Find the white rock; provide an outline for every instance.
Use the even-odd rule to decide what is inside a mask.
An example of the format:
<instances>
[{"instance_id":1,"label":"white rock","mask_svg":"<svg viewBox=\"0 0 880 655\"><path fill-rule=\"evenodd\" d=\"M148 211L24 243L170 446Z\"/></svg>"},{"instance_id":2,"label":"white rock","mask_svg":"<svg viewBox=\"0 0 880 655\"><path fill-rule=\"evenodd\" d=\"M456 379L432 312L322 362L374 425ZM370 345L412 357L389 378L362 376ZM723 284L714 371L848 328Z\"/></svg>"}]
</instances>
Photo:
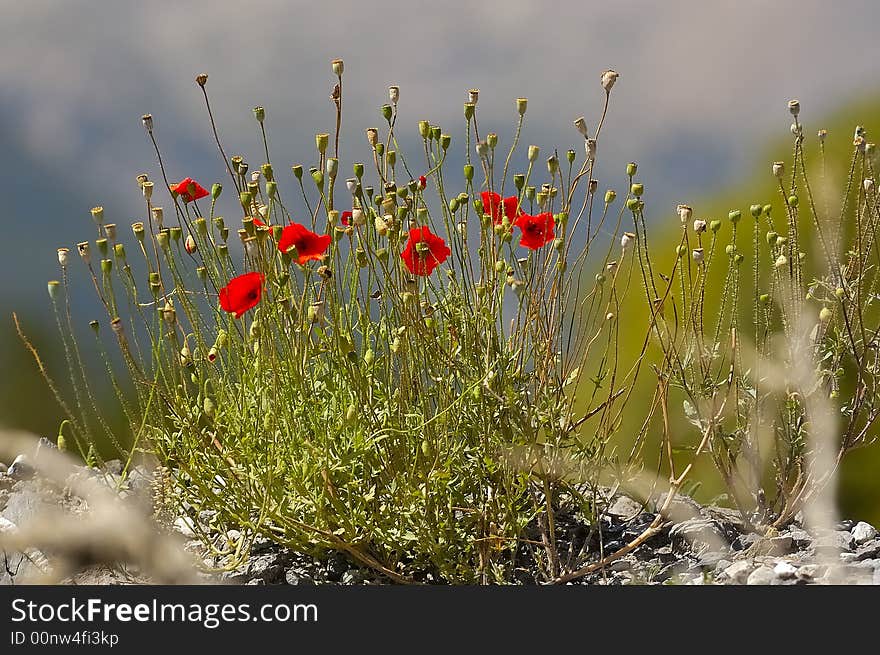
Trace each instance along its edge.
<instances>
[{"instance_id":1,"label":"white rock","mask_svg":"<svg viewBox=\"0 0 880 655\"><path fill-rule=\"evenodd\" d=\"M187 517L178 517L174 522L174 526L177 531L184 536L191 538L196 536L193 525L192 520Z\"/></svg>"},{"instance_id":2,"label":"white rock","mask_svg":"<svg viewBox=\"0 0 880 655\"><path fill-rule=\"evenodd\" d=\"M794 577L797 572L797 568L788 561L782 560L777 563L773 570L774 573L777 577L785 579Z\"/></svg>"},{"instance_id":3,"label":"white rock","mask_svg":"<svg viewBox=\"0 0 880 655\"><path fill-rule=\"evenodd\" d=\"M724 570L724 574L731 580L738 583L744 583L749 575L753 568L753 564L747 560L740 560L732 564Z\"/></svg>"},{"instance_id":4,"label":"white rock","mask_svg":"<svg viewBox=\"0 0 880 655\"><path fill-rule=\"evenodd\" d=\"M754 585L772 585L776 579L776 575L774 574L774 570L767 566L761 566L752 572L748 577L746 584L751 586Z\"/></svg>"},{"instance_id":5,"label":"white rock","mask_svg":"<svg viewBox=\"0 0 880 655\"><path fill-rule=\"evenodd\" d=\"M852 528L851 533L856 544L860 545L872 540L877 536L878 532L876 528L866 522L860 521Z\"/></svg>"}]
</instances>

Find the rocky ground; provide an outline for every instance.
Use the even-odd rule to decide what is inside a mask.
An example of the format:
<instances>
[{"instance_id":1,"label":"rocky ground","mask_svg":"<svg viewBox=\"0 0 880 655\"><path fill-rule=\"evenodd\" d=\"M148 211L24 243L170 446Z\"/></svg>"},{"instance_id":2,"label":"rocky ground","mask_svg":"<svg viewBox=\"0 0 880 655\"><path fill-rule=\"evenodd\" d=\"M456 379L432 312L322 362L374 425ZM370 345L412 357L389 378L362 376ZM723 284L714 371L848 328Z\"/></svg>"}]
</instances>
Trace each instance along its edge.
<instances>
[{"instance_id":1,"label":"rocky ground","mask_svg":"<svg viewBox=\"0 0 880 655\"><path fill-rule=\"evenodd\" d=\"M663 524L661 531L631 553L571 584L625 585L630 584L736 584L759 585L824 584L880 584L880 536L875 528L864 522L844 521L826 531L809 531L797 522L763 537L747 531L737 513L724 508L702 506L686 496L678 496L671 507L673 519ZM146 522L150 483L148 472L139 469L123 483L120 462L110 462L100 470L77 466L64 483L52 482L35 473L31 459L21 456L8 468L0 463L0 537L18 534L21 526L48 512L75 519L73 525L79 525L92 511L87 493L81 492L83 481L114 491L114 501L127 510L134 508ZM64 541L54 540L52 548L0 548L0 584L14 584L38 580L82 584L120 584L157 581L155 560L145 556L141 562L136 549L122 549L128 562L104 560L94 547L85 547L86 553L62 553ZM245 565L222 573L193 573L192 581L257 585L381 584L387 581L371 570L361 569L339 554L322 560L294 553L271 542L257 540ZM600 523L592 526L576 515L561 515L556 519L560 553L563 563L588 562L613 551L637 536L654 520L658 501L641 504L623 495L614 495ZM223 566L227 562L206 557L188 519L181 517L174 522L172 541L211 567ZM521 584L537 584L533 553L524 548L518 555L517 581ZM110 543L115 537L95 533L94 538ZM59 567L55 561L63 555L68 567ZM426 573L420 582L439 583ZM71 480L79 483L76 493L71 490ZM223 540L238 538L236 534L225 534Z\"/></svg>"}]
</instances>

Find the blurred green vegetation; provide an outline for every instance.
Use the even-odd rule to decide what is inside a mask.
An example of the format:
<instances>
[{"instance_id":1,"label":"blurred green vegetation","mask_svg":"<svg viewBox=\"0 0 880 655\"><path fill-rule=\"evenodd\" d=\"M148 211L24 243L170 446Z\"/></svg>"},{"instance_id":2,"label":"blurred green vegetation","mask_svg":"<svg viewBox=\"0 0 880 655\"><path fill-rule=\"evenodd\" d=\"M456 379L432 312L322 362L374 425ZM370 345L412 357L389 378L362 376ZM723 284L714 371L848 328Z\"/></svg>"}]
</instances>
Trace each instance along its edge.
<instances>
[{"instance_id":1,"label":"blurred green vegetation","mask_svg":"<svg viewBox=\"0 0 880 655\"><path fill-rule=\"evenodd\" d=\"M749 321L752 313L754 289L751 282L753 218L749 215L750 204L773 205L779 233L784 233L784 202L776 179L771 172L772 161L786 161L786 180L790 180L794 139L787 130L791 119L784 107L780 109L779 137L749 160L750 172L728 188L698 198L680 198L679 202L693 206L693 219L721 220L716 261L709 275L705 301L708 316L715 315L720 304L720 293L727 267L723 248L732 241L728 212L737 209L743 212L737 238L737 251L745 255L740 293L740 316ZM853 138L856 125L865 126L867 142L880 138L880 97L870 97L854 103L819 121L806 108L798 118L804 127L807 172L820 212L827 198L827 215L824 220L833 224L842 219L845 231L850 216L839 217L840 204L852 160ZM880 466L880 443L852 451L844 461L839 480L839 503L841 515L880 524L880 484L876 475ZM681 224L674 207L652 207L650 200L650 170L636 178L645 182L649 243L654 270L667 273L672 269L676 248L681 238ZM645 338L648 315L643 293L637 300L631 297L641 315L635 318L631 307L627 320L621 322L621 351L637 354ZM708 458L704 456L695 469L698 484L691 492L702 501L717 499L726 489ZM681 398L670 393L671 432L679 447L694 446L698 440L696 432L685 418ZM617 445L621 456L629 451L631 435L638 433L645 411L627 412ZM656 386L656 377L647 369L641 375L630 407L648 407ZM645 445L645 469L656 471L659 453L659 419L654 420ZM814 238L804 244L810 266L806 282L821 272L821 251L818 241ZM768 230L762 221L760 263L763 279L771 265L764 233ZM813 235L812 221L806 210L800 215L801 235ZM817 131L826 128L824 183ZM649 361L658 361L659 350L651 349ZM631 229L631 215L626 212L624 229ZM688 453L681 456L682 467L689 459ZM822 305L813 302L817 315ZM759 294L770 290L762 284ZM749 338L740 332L740 340Z\"/></svg>"}]
</instances>

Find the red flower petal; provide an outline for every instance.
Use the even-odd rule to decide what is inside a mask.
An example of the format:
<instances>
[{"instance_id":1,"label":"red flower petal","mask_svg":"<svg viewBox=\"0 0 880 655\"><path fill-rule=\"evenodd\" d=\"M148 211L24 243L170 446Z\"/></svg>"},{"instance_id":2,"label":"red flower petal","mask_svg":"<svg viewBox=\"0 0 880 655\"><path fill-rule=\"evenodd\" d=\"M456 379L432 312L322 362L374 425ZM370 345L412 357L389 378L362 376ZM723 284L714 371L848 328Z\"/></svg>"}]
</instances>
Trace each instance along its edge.
<instances>
[{"instance_id":1,"label":"red flower petal","mask_svg":"<svg viewBox=\"0 0 880 655\"><path fill-rule=\"evenodd\" d=\"M419 177L419 186L421 189L425 189L427 184L427 180L426 176L423 175Z\"/></svg>"},{"instance_id":2,"label":"red flower petal","mask_svg":"<svg viewBox=\"0 0 880 655\"><path fill-rule=\"evenodd\" d=\"M427 276L431 274L436 266L445 261L452 252L443 239L431 233L427 225L409 230L409 239L401 256L411 274L422 276ZM426 250L419 249L419 244L425 244Z\"/></svg>"},{"instance_id":3,"label":"red flower petal","mask_svg":"<svg viewBox=\"0 0 880 655\"><path fill-rule=\"evenodd\" d=\"M311 260L320 260L328 248L332 239L330 235L320 235L309 230L301 224L295 223L284 227L278 245L279 250L283 253L288 251L293 245L296 249L298 263L302 265Z\"/></svg>"},{"instance_id":4,"label":"red flower petal","mask_svg":"<svg viewBox=\"0 0 880 655\"><path fill-rule=\"evenodd\" d=\"M522 212L519 206L519 200L517 196L511 196L503 199L503 205L504 215L513 223Z\"/></svg>"},{"instance_id":5,"label":"red flower petal","mask_svg":"<svg viewBox=\"0 0 880 655\"><path fill-rule=\"evenodd\" d=\"M235 314L235 318L239 318L250 309L254 307L260 302L265 275L258 272L252 272L235 277L224 287L219 291L219 300L221 308L225 311Z\"/></svg>"},{"instance_id":6,"label":"red flower petal","mask_svg":"<svg viewBox=\"0 0 880 655\"><path fill-rule=\"evenodd\" d=\"M340 217L342 225L346 227L350 225L353 213L352 211L343 211Z\"/></svg>"},{"instance_id":7,"label":"red flower petal","mask_svg":"<svg viewBox=\"0 0 880 655\"><path fill-rule=\"evenodd\" d=\"M258 217L253 217L253 225L258 227L267 225Z\"/></svg>"},{"instance_id":8,"label":"red flower petal","mask_svg":"<svg viewBox=\"0 0 880 655\"><path fill-rule=\"evenodd\" d=\"M497 193L488 191L484 191L480 193L483 206L483 212L490 215L494 224L500 223L502 219L502 203L500 195Z\"/></svg>"},{"instance_id":9,"label":"red flower petal","mask_svg":"<svg viewBox=\"0 0 880 655\"><path fill-rule=\"evenodd\" d=\"M208 191L196 182L191 177L186 177L179 183L171 186L171 190L177 193L185 203L187 203L210 195Z\"/></svg>"},{"instance_id":10,"label":"red flower petal","mask_svg":"<svg viewBox=\"0 0 880 655\"><path fill-rule=\"evenodd\" d=\"M523 213L515 220L515 225L520 228L522 232L522 236L520 240L520 245L530 249L535 250L540 248L555 238L554 230L555 224L552 214L548 212L544 212L535 216Z\"/></svg>"}]
</instances>

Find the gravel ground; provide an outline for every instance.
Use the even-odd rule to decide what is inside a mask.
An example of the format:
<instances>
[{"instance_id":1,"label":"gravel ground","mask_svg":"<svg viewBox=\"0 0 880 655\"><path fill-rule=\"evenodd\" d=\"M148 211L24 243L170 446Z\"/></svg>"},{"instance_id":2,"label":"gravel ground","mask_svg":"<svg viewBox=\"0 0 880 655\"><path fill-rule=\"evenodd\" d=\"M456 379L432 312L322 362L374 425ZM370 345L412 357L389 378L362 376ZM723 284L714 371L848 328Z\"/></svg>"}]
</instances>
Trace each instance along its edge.
<instances>
[{"instance_id":1,"label":"gravel ground","mask_svg":"<svg viewBox=\"0 0 880 655\"><path fill-rule=\"evenodd\" d=\"M747 531L738 514L726 508L702 506L684 495L674 499L671 515L677 520L664 522L659 532L632 552L610 563L607 567L569 583L608 585L651 584L709 585L880 584L880 537L874 527L862 521L843 521L826 531L809 531L797 521L763 537ZM246 563L235 569L214 574L194 574L199 581L254 585L383 584L388 581L373 571L360 568L339 554L321 560L296 553L265 540L256 540ZM638 536L654 519L659 498L642 504L621 494L608 498L608 507L600 522L593 526L577 515L561 514L555 518L561 563L573 568L595 561ZM69 516L88 516L89 501L70 492L69 484L52 483L35 474L30 459L21 456L8 468L0 463L0 536L14 534L31 519L53 512ZM76 584L124 584L156 581L139 561L105 563L96 558L72 557L81 565L59 572L54 562L58 553L33 549L21 551L0 550L0 585L33 581L54 571L59 581ZM70 479L93 481L99 486L118 487L118 503L128 508L135 508L145 517L151 480L147 472L139 469L120 486L121 463L109 462L102 470L76 467ZM230 562L205 556L204 546L196 539L188 519L181 517L174 522L171 538L209 567L228 567ZM523 546L517 553L516 583L538 584L536 557L530 547ZM234 532L215 536L218 544L240 537ZM426 572L417 581L431 584L443 583ZM210 520L210 512L200 518Z\"/></svg>"}]
</instances>

